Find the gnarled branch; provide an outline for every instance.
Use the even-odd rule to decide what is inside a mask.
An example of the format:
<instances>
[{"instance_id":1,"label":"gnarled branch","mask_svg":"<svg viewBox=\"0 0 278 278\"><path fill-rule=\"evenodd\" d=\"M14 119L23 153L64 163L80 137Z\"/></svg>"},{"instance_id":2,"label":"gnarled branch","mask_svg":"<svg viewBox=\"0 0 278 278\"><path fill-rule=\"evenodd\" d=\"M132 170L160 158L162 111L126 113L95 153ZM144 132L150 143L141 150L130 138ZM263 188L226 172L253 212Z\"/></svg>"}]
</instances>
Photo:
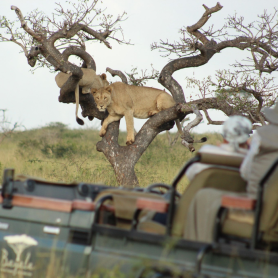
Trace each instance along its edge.
<instances>
[{"instance_id":1,"label":"gnarled branch","mask_svg":"<svg viewBox=\"0 0 278 278\"><path fill-rule=\"evenodd\" d=\"M69 56L71 55L75 55L79 57L84 60L84 62L82 66L84 68L90 68L96 71L96 65L94 60L91 55L86 52L85 50L75 46L69 46L64 50L62 54L64 61L68 61Z\"/></svg>"},{"instance_id":2,"label":"gnarled branch","mask_svg":"<svg viewBox=\"0 0 278 278\"><path fill-rule=\"evenodd\" d=\"M183 129L183 136L181 136L182 139L181 144L188 148L191 152L194 152L195 150L193 143L196 143L194 139L191 137L190 132L191 129L199 124L203 119L203 117L199 110L198 111L197 105L193 104L192 106L193 112L196 116L194 120L187 124ZM202 138L200 142L204 142L207 140L204 136L204 138Z\"/></svg>"},{"instance_id":3,"label":"gnarled branch","mask_svg":"<svg viewBox=\"0 0 278 278\"><path fill-rule=\"evenodd\" d=\"M32 47L27 55L28 64L32 67L34 67L36 65L37 59L38 56L41 52L39 48L39 46L35 46L37 47Z\"/></svg>"},{"instance_id":4,"label":"gnarled branch","mask_svg":"<svg viewBox=\"0 0 278 278\"><path fill-rule=\"evenodd\" d=\"M222 9L224 7L222 6L221 6L219 2L218 2L215 7L211 8L209 8L205 5L203 5L206 11L205 12L202 16L200 20L196 23L194 25L190 26L187 27L187 31L193 35L204 44L208 44L210 42L206 37L205 35L201 33L198 29L202 28L208 20L210 18L211 14L216 12Z\"/></svg>"},{"instance_id":5,"label":"gnarled branch","mask_svg":"<svg viewBox=\"0 0 278 278\"><path fill-rule=\"evenodd\" d=\"M113 77L115 76L119 76L121 79L123 83L128 84L128 82L126 76L121 72L123 71L118 70L114 70L108 67L107 66L106 71L109 72Z\"/></svg>"},{"instance_id":6,"label":"gnarled branch","mask_svg":"<svg viewBox=\"0 0 278 278\"><path fill-rule=\"evenodd\" d=\"M21 23L21 27L29 34L35 39L39 42L41 42L43 38L43 36L38 34L28 27L28 26L21 11L18 7L14 6L11 6L11 10L15 10L16 13Z\"/></svg>"}]
</instances>

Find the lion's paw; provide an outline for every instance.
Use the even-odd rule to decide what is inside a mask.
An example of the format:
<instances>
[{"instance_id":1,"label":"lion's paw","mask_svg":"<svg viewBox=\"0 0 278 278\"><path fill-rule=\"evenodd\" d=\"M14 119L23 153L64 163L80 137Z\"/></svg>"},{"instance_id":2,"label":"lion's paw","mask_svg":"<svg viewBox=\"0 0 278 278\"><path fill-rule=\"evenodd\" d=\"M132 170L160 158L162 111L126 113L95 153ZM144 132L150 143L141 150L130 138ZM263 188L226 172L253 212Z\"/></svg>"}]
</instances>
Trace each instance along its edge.
<instances>
[{"instance_id":1,"label":"lion's paw","mask_svg":"<svg viewBox=\"0 0 278 278\"><path fill-rule=\"evenodd\" d=\"M102 137L106 134L106 130L105 129L101 129L99 133L100 137Z\"/></svg>"},{"instance_id":2,"label":"lion's paw","mask_svg":"<svg viewBox=\"0 0 278 278\"><path fill-rule=\"evenodd\" d=\"M158 113L158 111L149 111L148 114L149 118L150 117Z\"/></svg>"},{"instance_id":3,"label":"lion's paw","mask_svg":"<svg viewBox=\"0 0 278 278\"><path fill-rule=\"evenodd\" d=\"M134 141L134 138L127 138L126 145L130 145L134 143L135 139Z\"/></svg>"}]
</instances>

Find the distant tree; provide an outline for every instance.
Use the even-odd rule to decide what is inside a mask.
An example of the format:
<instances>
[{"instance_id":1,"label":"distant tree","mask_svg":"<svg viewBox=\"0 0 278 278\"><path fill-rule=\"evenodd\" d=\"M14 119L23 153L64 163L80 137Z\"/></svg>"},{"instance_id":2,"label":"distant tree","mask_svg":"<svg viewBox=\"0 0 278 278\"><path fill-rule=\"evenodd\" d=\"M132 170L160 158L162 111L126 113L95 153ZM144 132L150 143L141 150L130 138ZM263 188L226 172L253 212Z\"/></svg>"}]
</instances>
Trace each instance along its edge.
<instances>
[{"instance_id":1,"label":"distant tree","mask_svg":"<svg viewBox=\"0 0 278 278\"><path fill-rule=\"evenodd\" d=\"M205 11L199 20L193 25L180 29L182 36L180 40L172 43L167 40L152 44L151 49L160 51L163 56L178 56L165 65L159 75L158 80L173 96L176 101L177 105L150 118L136 135L134 144L127 146L118 146L119 122L110 124L106 134L96 146L98 151L103 152L113 167L119 184L132 187L139 184L133 167L158 133L173 128L175 118L181 119L190 114L195 113L197 118L185 127L181 143L194 152L193 145L196 141L190 136L190 129L202 122L202 116L199 110L203 110L210 124L222 124L222 122L211 120L207 109L215 109L223 111L228 117L237 113L247 117L254 123L254 128L259 125L265 124L265 118L261 109L265 106L271 106L277 97L277 88L272 79L267 79L264 74L277 71L278 63L277 40L278 36L277 19L277 10L271 16L265 12L255 21L248 24L244 23L243 17L230 16L225 25L216 30L209 26L206 30L202 29L214 12L218 12L223 8L218 2L214 7L210 8L203 4ZM99 41L107 47L112 48L109 41L114 40L120 43L130 44L122 38L117 37L122 31L118 23L125 19L125 14L120 15L115 18L110 15L105 15L101 9L97 8L98 0L92 1L81 1L72 4L72 8L64 8L60 3L51 18L36 10L24 17L19 8L12 6L17 15L22 28L13 29L17 22L11 22L5 17L1 18L0 23L5 32L1 37L1 41L11 41L21 46L30 66L46 66L53 70L73 74L60 90L59 102L70 103L75 102L74 89L77 83L82 77L81 67L68 61L69 55L76 55L84 61L82 67L97 69L94 60L86 50L86 43L92 41ZM183 89L173 77L173 73L184 68L197 67L207 64L214 55L219 55L225 48L234 48L240 50L247 50L251 56L243 63L235 63L235 72L226 71L218 72L215 79L210 78L200 81L192 78L188 80L188 86L198 86L200 95L198 99L193 98L186 102ZM97 109L92 96L80 94L80 102L83 117L96 118L103 120L106 115ZM142 78L136 78L137 68L126 76L119 70L107 68L111 74L120 76L123 82L138 85L142 85L146 79L157 76L154 72L148 76L144 71ZM96 23L97 18L103 19Z\"/></svg>"},{"instance_id":2,"label":"distant tree","mask_svg":"<svg viewBox=\"0 0 278 278\"><path fill-rule=\"evenodd\" d=\"M21 127L22 126L18 123L17 122L13 123L8 120L6 116L6 109L0 109L1 114L0 119L0 144L2 143L4 139L8 137L17 129Z\"/></svg>"}]
</instances>

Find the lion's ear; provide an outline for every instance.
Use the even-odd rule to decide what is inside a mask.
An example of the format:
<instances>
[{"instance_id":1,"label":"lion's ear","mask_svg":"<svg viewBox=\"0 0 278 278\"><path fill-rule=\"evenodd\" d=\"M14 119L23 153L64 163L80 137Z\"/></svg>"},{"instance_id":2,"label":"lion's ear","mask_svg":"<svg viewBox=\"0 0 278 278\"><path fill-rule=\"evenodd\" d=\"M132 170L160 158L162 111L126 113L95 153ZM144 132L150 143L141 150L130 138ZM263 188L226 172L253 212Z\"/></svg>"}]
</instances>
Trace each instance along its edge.
<instances>
[{"instance_id":1,"label":"lion's ear","mask_svg":"<svg viewBox=\"0 0 278 278\"><path fill-rule=\"evenodd\" d=\"M105 73L104 73L102 74L101 74L100 78L103 80L107 80L107 77Z\"/></svg>"},{"instance_id":2,"label":"lion's ear","mask_svg":"<svg viewBox=\"0 0 278 278\"><path fill-rule=\"evenodd\" d=\"M112 87L110 86L109 86L104 89L110 93L112 93Z\"/></svg>"},{"instance_id":3,"label":"lion's ear","mask_svg":"<svg viewBox=\"0 0 278 278\"><path fill-rule=\"evenodd\" d=\"M98 89L94 88L91 88L91 93L94 94L96 93Z\"/></svg>"}]
</instances>

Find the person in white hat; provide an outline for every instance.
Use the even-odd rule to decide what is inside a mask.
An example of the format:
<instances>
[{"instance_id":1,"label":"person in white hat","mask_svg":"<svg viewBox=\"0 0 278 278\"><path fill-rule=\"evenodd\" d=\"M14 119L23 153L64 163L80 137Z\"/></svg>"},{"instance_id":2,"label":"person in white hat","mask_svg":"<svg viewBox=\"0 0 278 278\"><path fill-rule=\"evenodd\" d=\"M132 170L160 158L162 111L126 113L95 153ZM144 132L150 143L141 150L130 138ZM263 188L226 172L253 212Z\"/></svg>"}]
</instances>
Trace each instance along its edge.
<instances>
[{"instance_id":1,"label":"person in white hat","mask_svg":"<svg viewBox=\"0 0 278 278\"><path fill-rule=\"evenodd\" d=\"M252 124L250 120L245 117L236 115L230 117L223 125L223 129L222 133L223 137L223 143L219 146L209 145L205 145L200 148L199 152L218 154L230 156L239 156L244 157L247 153L249 146L247 142L249 136L252 131ZM187 170L186 174L187 178L191 181L198 174L204 170L212 166L213 165L199 163L195 163Z\"/></svg>"},{"instance_id":2,"label":"person in white hat","mask_svg":"<svg viewBox=\"0 0 278 278\"><path fill-rule=\"evenodd\" d=\"M273 163L278 157L278 103L272 108L265 108L263 112L269 124L258 128L252 139L250 148L241 165L240 170L241 175L247 182L246 194L256 199L256 195L259 182L263 176ZM213 232L215 224L216 215L220 207L222 196L227 194L227 191L210 188L206 188L199 190L192 200L188 211L183 235L185 239L211 243L213 239ZM240 138L243 130L241 126L238 130L237 124L233 123L227 127L227 132L224 131L223 137L231 141L235 149L238 149L241 140L237 142L237 140L233 141L234 134L238 132L238 138ZM246 137L242 136L242 140L246 140ZM228 193L232 195L238 195L235 193Z\"/></svg>"},{"instance_id":3,"label":"person in white hat","mask_svg":"<svg viewBox=\"0 0 278 278\"><path fill-rule=\"evenodd\" d=\"M258 128L252 139L252 141L247 156L245 157L240 169L241 176L247 181L247 193L256 199L257 190L259 181L274 162L278 157L278 104L277 102L273 108L264 108L263 112L265 117L269 124Z\"/></svg>"}]
</instances>

